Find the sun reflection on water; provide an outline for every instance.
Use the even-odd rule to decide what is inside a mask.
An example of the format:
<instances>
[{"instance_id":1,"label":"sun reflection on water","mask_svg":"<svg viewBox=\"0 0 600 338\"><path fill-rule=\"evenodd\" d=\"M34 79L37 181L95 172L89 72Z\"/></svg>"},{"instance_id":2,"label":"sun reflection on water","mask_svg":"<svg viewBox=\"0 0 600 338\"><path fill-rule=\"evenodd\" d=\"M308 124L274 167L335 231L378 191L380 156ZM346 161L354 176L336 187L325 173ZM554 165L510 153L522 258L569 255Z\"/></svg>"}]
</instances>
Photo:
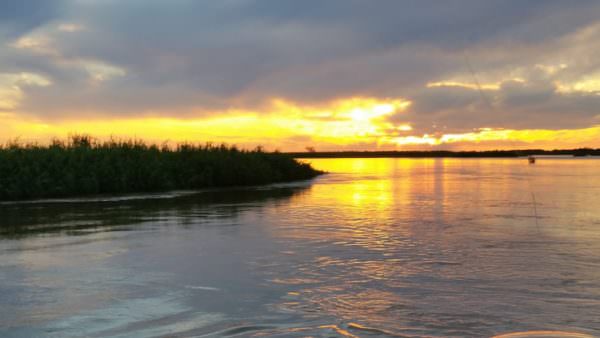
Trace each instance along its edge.
<instances>
[{"instance_id":1,"label":"sun reflection on water","mask_svg":"<svg viewBox=\"0 0 600 338\"><path fill-rule=\"evenodd\" d=\"M468 160L450 159L320 159L310 161L314 166L332 173L318 180L308 194L293 197L287 207L285 220L268 228L275 238L280 238L294 252L302 252L310 248L315 252L285 271L295 276L288 284L295 300L278 305L291 311L326 313L347 323L357 323L357 328L349 324L341 328L351 334L363 334L359 326L374 327L382 332L401 332L410 336L429 336L433 331L456 332L458 336L479 336L495 323L504 322L502 311L541 311L538 306L557 307L545 302L555 293L565 292L560 286L570 283L563 270L572 270L574 266L564 266L562 255L572 253L573 245L581 245L582 235L561 222L569 217L569 197L561 194L570 185L583 183L564 176L547 175L564 164L551 159L533 169L519 159ZM600 220L600 212L591 210L592 194L579 195L578 208L593 212ZM532 188L538 196L541 228L535 226L531 196ZM590 175L595 167L585 162L580 169L580 175ZM591 238L600 239L595 231L588 227L586 241L596 248ZM515 291L526 301L520 306L509 301ZM588 187L600 188L600 180L587 181ZM589 270L587 279L598 274ZM557 280L557 285L547 284L549 280Z\"/></svg>"}]
</instances>

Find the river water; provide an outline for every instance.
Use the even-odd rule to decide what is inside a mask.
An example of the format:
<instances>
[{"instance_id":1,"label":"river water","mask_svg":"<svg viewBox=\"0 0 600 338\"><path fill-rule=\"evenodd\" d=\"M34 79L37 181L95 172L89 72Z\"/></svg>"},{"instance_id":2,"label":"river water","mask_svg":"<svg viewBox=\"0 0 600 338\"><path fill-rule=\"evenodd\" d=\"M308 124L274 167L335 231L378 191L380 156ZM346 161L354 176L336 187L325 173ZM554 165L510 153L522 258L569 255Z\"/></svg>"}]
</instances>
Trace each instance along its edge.
<instances>
[{"instance_id":1,"label":"river water","mask_svg":"<svg viewBox=\"0 0 600 338\"><path fill-rule=\"evenodd\" d=\"M248 337L489 337L513 332L558 331L579 333L573 337L600 336L600 159L540 159L534 166L521 159L310 159L315 167L330 172L312 181L255 188L224 189L199 192L9 204L0 204L0 337Z\"/></svg>"}]
</instances>

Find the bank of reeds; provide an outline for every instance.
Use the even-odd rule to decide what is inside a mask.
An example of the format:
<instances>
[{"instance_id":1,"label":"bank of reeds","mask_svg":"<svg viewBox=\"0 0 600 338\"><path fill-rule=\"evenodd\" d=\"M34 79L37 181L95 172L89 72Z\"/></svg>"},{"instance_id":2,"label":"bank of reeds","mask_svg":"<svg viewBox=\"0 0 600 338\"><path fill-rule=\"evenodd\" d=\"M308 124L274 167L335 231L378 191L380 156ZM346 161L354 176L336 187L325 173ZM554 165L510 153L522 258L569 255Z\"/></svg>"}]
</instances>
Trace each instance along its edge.
<instances>
[{"instance_id":1,"label":"bank of reeds","mask_svg":"<svg viewBox=\"0 0 600 338\"><path fill-rule=\"evenodd\" d=\"M54 140L50 145L27 144L12 142L0 147L0 200L13 200L146 192L177 190L191 190L211 187L253 185L308 179L317 176L320 172L288 155L275 152L265 152L260 149L242 150L233 146L208 144L204 145L181 144L174 147L151 145L138 140L113 140L101 142L87 136L73 136L67 141Z\"/></svg>"}]
</instances>

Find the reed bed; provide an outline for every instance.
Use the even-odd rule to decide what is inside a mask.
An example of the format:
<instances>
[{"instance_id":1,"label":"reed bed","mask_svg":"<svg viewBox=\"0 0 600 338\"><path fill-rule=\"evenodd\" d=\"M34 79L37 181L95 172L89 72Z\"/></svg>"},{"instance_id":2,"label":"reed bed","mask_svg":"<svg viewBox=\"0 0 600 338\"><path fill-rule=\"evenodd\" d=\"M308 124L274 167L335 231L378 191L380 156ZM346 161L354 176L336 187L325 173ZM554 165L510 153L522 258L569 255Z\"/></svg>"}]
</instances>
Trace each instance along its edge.
<instances>
[{"instance_id":1,"label":"reed bed","mask_svg":"<svg viewBox=\"0 0 600 338\"><path fill-rule=\"evenodd\" d=\"M89 136L75 135L64 141L55 139L49 145L27 144L12 142L0 147L0 200L14 200L148 192L179 190L192 190L211 187L254 185L309 179L321 173L307 164L299 162L289 155L273 152L266 152L259 148L252 150L242 150L234 146L206 144L202 145L182 144L172 147L148 144L138 140L119 140L99 141Z\"/></svg>"}]
</instances>

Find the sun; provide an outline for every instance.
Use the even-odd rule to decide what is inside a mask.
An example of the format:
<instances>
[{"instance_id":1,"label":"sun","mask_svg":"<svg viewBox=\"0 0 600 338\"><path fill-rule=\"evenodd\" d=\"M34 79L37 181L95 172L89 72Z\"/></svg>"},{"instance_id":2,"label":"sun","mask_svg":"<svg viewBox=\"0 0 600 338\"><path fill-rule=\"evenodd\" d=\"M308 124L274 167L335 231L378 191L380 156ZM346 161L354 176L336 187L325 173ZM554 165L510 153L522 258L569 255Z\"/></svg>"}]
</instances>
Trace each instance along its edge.
<instances>
[{"instance_id":1,"label":"sun","mask_svg":"<svg viewBox=\"0 0 600 338\"><path fill-rule=\"evenodd\" d=\"M355 121L368 121L372 119L376 119L393 113L397 109L396 105L389 103L386 103L363 107L359 107L355 108L350 111L350 118Z\"/></svg>"}]
</instances>

